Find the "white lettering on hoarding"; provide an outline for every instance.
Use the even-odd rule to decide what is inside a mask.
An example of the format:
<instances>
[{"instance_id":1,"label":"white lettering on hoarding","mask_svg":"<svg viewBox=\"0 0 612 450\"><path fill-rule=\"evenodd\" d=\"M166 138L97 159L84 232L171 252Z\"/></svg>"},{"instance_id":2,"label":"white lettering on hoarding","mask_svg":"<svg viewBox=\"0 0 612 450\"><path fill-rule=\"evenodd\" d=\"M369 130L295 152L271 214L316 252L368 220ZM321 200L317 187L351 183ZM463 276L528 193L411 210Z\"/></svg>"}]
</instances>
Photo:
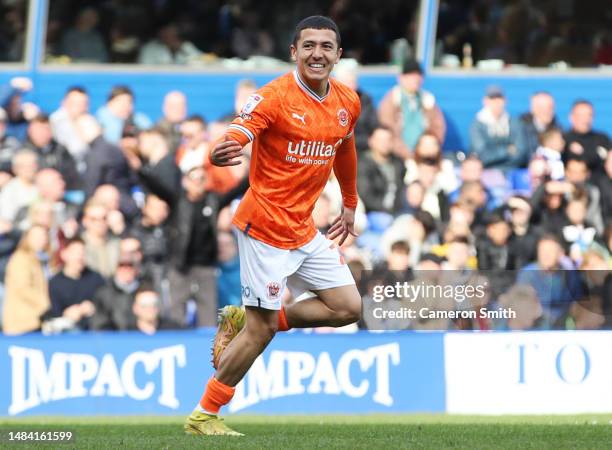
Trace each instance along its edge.
<instances>
[{"instance_id":1,"label":"white lettering on hoarding","mask_svg":"<svg viewBox=\"0 0 612 450\"><path fill-rule=\"evenodd\" d=\"M494 333L489 335L452 333L444 335L445 353L446 405L448 413L471 414L561 414L608 413L612 411L612 391L609 386L612 375L612 364L609 357L609 350L612 343L612 332L596 332L534 331L522 332ZM473 396L475 391L491 393L489 395Z\"/></svg>"},{"instance_id":2,"label":"white lettering on hoarding","mask_svg":"<svg viewBox=\"0 0 612 450\"><path fill-rule=\"evenodd\" d=\"M10 346L8 350L12 367L12 399L8 411L9 415L15 415L48 402L90 396L129 397L135 400L145 400L151 398L157 388L154 382L150 380L141 385L137 384L135 374L136 370L143 370L146 376L151 376L159 367L160 371L160 393L157 399L159 404L174 409L179 408L179 402L176 397L175 382L176 368L186 367L186 351L184 345L176 345L157 349L149 352L134 352L127 356L120 368L112 354L105 354L100 361L92 354L55 352L51 354L49 365L46 364L44 352L37 349L15 346Z\"/></svg>"},{"instance_id":3,"label":"white lettering on hoarding","mask_svg":"<svg viewBox=\"0 0 612 450\"><path fill-rule=\"evenodd\" d=\"M237 385L235 395L229 406L230 412L236 412L266 400L292 395L313 394L344 395L355 398L365 397L373 388L372 401L387 406L393 406L393 398L390 391L390 365L398 366L400 362L400 348L398 343L390 343L361 350L353 349L341 354L335 368L328 352L322 352L318 355L305 352L275 351L270 352L267 367L262 356L258 357L244 379ZM373 374L366 378L366 372L373 368ZM358 379L356 372L361 373L362 377Z\"/></svg>"}]
</instances>

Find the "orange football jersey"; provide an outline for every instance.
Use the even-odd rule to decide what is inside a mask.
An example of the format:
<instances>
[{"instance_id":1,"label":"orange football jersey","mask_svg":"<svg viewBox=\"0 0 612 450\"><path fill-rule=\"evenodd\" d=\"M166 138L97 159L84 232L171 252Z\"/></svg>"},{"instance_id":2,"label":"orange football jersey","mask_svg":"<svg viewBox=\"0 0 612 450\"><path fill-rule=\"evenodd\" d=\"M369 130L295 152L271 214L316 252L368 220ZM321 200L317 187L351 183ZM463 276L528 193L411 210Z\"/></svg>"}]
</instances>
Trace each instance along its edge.
<instances>
[{"instance_id":1,"label":"orange football jersey","mask_svg":"<svg viewBox=\"0 0 612 450\"><path fill-rule=\"evenodd\" d=\"M333 169L340 183L345 207L355 208L357 204L356 177L356 151L354 143L353 130L360 113L360 103L357 94L350 88L331 78L326 96L320 97L301 80L295 71L277 78L260 89L248 99L240 114L229 126L225 137L238 141L243 145L253 142L250 172L250 187L242 200L232 222L240 229L254 238L278 248L295 249L309 242L317 234L311 212Z\"/></svg>"}]
</instances>

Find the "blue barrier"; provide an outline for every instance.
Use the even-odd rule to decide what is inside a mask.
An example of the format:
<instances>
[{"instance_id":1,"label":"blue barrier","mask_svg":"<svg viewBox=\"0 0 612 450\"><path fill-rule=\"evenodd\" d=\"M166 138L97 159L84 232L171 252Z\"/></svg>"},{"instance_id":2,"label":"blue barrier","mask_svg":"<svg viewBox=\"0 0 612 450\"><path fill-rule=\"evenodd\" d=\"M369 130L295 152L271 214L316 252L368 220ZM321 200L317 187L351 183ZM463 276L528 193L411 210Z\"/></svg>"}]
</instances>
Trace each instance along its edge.
<instances>
[{"instance_id":1,"label":"blue barrier","mask_svg":"<svg viewBox=\"0 0 612 450\"><path fill-rule=\"evenodd\" d=\"M66 335L50 337L36 335L0 338L0 369L4 382L0 386L0 415L60 415L185 414L193 408L212 372L209 353L212 331L196 332L164 332L150 337L135 333ZM442 412L445 408L443 333L424 334L406 333L384 334L309 334L297 332L278 335L238 387L233 401L226 408L229 413L305 413Z\"/></svg>"},{"instance_id":2,"label":"blue barrier","mask_svg":"<svg viewBox=\"0 0 612 450\"><path fill-rule=\"evenodd\" d=\"M499 84L505 89L508 100L508 110L514 116L529 110L529 95L541 90L549 91L557 101L558 118L563 126L567 126L571 104L578 98L589 99L594 105L596 114L594 127L612 135L612 100L611 77L603 75L560 74L552 72L548 75L526 73L474 74L466 75L459 72L453 75L437 73L429 74L424 87L433 92L447 119L448 130L444 148L448 150L465 149L469 144L468 132L470 123L480 108L486 85ZM180 89L188 95L190 112L204 115L209 120L214 120L232 111L235 85L241 78L252 77L259 86L267 82L281 73L260 74L238 73L215 74L209 73L179 73L99 72L39 71L34 74L34 91L27 94L26 100L36 102L46 113L57 109L67 87L77 84L87 88L91 98L91 111L95 112L105 101L112 86L116 84L128 84L135 92L137 109L157 120L161 114L162 97L171 90ZM365 74L360 77L360 86L373 97L377 104L396 81L395 76L388 74ZM28 73L7 71L0 74L0 85L7 84L11 77Z\"/></svg>"},{"instance_id":3,"label":"blue barrier","mask_svg":"<svg viewBox=\"0 0 612 450\"><path fill-rule=\"evenodd\" d=\"M417 332L337 334L282 333L277 336L238 386L233 401L224 409L224 413L291 414L448 412L466 414L547 414L612 413L612 391L608 388L612 373L612 362L609 357L612 335L610 331L544 332L446 333ZM43 415L142 415L187 414L194 406L212 372L209 348L212 330L193 332L162 332L152 337L134 333L65 335L52 337L33 335L18 337L0 337L0 416Z\"/></svg>"}]
</instances>

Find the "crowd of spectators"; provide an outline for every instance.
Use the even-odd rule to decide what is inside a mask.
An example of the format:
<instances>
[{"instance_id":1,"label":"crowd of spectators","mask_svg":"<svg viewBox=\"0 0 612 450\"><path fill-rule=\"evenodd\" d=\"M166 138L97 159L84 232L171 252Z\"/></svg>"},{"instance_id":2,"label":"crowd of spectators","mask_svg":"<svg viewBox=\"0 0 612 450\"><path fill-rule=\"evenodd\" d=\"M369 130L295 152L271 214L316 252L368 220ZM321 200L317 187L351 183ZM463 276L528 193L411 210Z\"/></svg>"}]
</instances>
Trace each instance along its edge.
<instances>
[{"instance_id":1,"label":"crowd of spectators","mask_svg":"<svg viewBox=\"0 0 612 450\"><path fill-rule=\"evenodd\" d=\"M134 108L134 95L128 86L113 86L104 105L90 112L88 90L79 86L69 87L56 111L43 112L35 105L21 102L23 93L34 88L29 79L16 77L3 87L0 103L0 293L2 332L15 335L40 330L47 333L84 330L138 330L149 334L161 329L216 325L217 308L228 302L240 303L239 266L228 206L248 189L247 164L231 169L215 168L208 163L209 145L223 133L233 114L211 124L199 115L188 115L187 97L180 91L169 92L162 101L162 117L155 123ZM246 80L239 84L236 93L239 102L255 90L254 82Z\"/></svg>"},{"instance_id":2,"label":"crowd of spectators","mask_svg":"<svg viewBox=\"0 0 612 450\"><path fill-rule=\"evenodd\" d=\"M592 1L587 9L576 2L505 0L441 0L439 7L437 34L437 64L455 66L462 63L465 67L478 66L480 61L499 60L504 65L523 65L535 67L544 67L558 64L562 67L589 67L612 64L612 38L610 16L601 13L610 5L604 0Z\"/></svg>"},{"instance_id":3,"label":"crowd of spectators","mask_svg":"<svg viewBox=\"0 0 612 450\"><path fill-rule=\"evenodd\" d=\"M0 61L22 61L24 56L26 39L28 0L0 0Z\"/></svg>"},{"instance_id":4,"label":"crowd of spectators","mask_svg":"<svg viewBox=\"0 0 612 450\"><path fill-rule=\"evenodd\" d=\"M513 118L506 110L506 93L498 86L488 86L483 95L482 108L475 116L469 130L469 147L464 154L444 154L441 149L446 127L434 95L422 89L423 73L416 61L406 61L396 84L383 98L377 110L378 123L370 132L367 146L358 146L360 154L358 189L366 217L354 249L345 251L354 256L356 267L373 270L362 281L362 292L371 300L373 285L393 285L399 278L417 283L424 276L419 271L436 269L455 272L453 284L471 283L456 274L477 273L475 281L486 279L488 287L486 302L470 306L455 304L448 307L521 310L524 316L517 320L448 322L445 326L470 329L592 328L612 326L612 211L609 200L612 195L612 144L607 134L593 129L594 107L589 101L579 98L572 104L568 129L562 129L556 116L554 96L544 91L534 92L524 114ZM406 321L405 328L428 329L439 325L438 321ZM370 328L383 325L371 322ZM434 278L444 285L444 278Z\"/></svg>"},{"instance_id":5,"label":"crowd of spectators","mask_svg":"<svg viewBox=\"0 0 612 450\"><path fill-rule=\"evenodd\" d=\"M180 91L169 92L160 102L160 117L155 121L134 109L134 96L129 86L113 86L101 108L91 112L86 87L70 86L56 110L45 112L20 100L25 91L36 88L27 78L13 78L0 101L0 291L3 331L8 334L89 330L138 330L149 334L158 329L215 326L217 307L241 303L237 247L230 225L232 210L248 187L248 150L241 165L224 168L209 165L209 149L257 86L248 79L235 86L235 110L213 122L189 112L188 98ZM400 281L442 283L440 272L460 274L460 283L488 280L488 294L478 308L510 307L523 312L519 318L499 322L426 320L404 323L410 329L453 328L466 329L598 328L612 326L612 279L609 271L612 260L612 146L607 134L593 130L594 105L578 98L571 108L569 129L560 128L552 95L536 91L520 117L512 117L505 111L506 93L498 86L488 86L470 129L470 147L463 156L441 152L447 126L434 94L423 89L424 74L416 61L406 61L395 85L377 105L360 89L354 66L342 66L337 78L357 91L364 106L355 131L359 161L357 231L341 248L368 303L373 285ZM341 194L333 175L312 213L316 225L324 233L341 209ZM440 297L433 302L437 308L459 308L456 303ZM374 328L381 325L363 321L360 326ZM285 302L298 301L287 294Z\"/></svg>"},{"instance_id":6,"label":"crowd of spectators","mask_svg":"<svg viewBox=\"0 0 612 450\"><path fill-rule=\"evenodd\" d=\"M415 44L418 0L388 0L384 9L376 2L365 0L346 0L298 2L275 0L260 2L252 0L222 0L195 2L186 0L166 1L140 0L133 1L113 0L102 2L86 2L75 0L55 0L50 2L46 44L46 58L50 61L75 62L165 64L200 64L219 58L236 58L247 59L253 55L289 61L288 46L292 39L295 24L304 17L316 14L327 14L336 21L342 31L344 54L364 64L389 62L391 56L391 48L394 40L403 38Z\"/></svg>"},{"instance_id":7,"label":"crowd of spectators","mask_svg":"<svg viewBox=\"0 0 612 450\"><path fill-rule=\"evenodd\" d=\"M302 2L239 0L217 0L202 2L186 0L163 1L145 0L109 0L102 2L75 0L52 0L49 5L46 33L45 57L48 62L171 64L205 64L218 58L234 58L247 59L253 56L288 60L287 47L292 38L293 27L301 18L314 14L325 14L334 19L342 30L344 54L362 64L397 63L415 52L420 1L414 0L343 0ZM539 67L590 67L612 64L612 24L608 15L599 13L608 7L606 0L597 0L587 9L575 2L508 0L439 1L437 28L435 64L445 66L486 67L499 68L508 65ZM28 6L28 0L0 0L0 61L19 61L23 60Z\"/></svg>"}]
</instances>

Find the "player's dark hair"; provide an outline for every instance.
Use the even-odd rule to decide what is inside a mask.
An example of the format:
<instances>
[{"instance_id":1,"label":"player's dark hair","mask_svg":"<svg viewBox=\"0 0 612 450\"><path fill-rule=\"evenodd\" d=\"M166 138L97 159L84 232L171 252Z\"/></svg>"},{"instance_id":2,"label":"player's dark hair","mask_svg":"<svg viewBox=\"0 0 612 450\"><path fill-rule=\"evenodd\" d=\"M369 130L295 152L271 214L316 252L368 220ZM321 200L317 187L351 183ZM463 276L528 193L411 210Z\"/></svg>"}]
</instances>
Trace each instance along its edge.
<instances>
[{"instance_id":1,"label":"player's dark hair","mask_svg":"<svg viewBox=\"0 0 612 450\"><path fill-rule=\"evenodd\" d=\"M307 29L327 30L331 30L335 32L338 48L342 47L341 46L341 39L339 29L335 22L331 18L324 16L317 15L315 16L310 16L304 19L298 23L295 29L294 37L292 42L293 46L296 46L302 30Z\"/></svg>"}]
</instances>

